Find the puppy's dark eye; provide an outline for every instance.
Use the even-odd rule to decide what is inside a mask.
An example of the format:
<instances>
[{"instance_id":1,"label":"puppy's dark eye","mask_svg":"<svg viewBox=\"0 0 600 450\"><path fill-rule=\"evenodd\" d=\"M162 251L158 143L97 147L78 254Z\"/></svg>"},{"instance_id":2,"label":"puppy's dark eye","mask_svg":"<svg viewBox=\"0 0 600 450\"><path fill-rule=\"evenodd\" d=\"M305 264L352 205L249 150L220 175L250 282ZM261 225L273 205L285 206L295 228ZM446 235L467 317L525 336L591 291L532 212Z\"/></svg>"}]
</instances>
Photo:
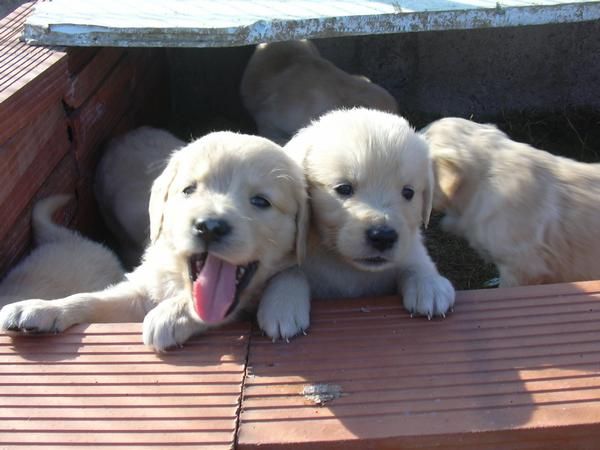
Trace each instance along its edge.
<instances>
[{"instance_id":1,"label":"puppy's dark eye","mask_svg":"<svg viewBox=\"0 0 600 450\"><path fill-rule=\"evenodd\" d=\"M184 188L182 192L187 196L193 194L196 190L196 183L189 185L188 186Z\"/></svg>"},{"instance_id":2,"label":"puppy's dark eye","mask_svg":"<svg viewBox=\"0 0 600 450\"><path fill-rule=\"evenodd\" d=\"M259 208L264 209L271 207L271 203L266 199L263 196L257 195L250 198L250 203L255 206Z\"/></svg>"},{"instance_id":3,"label":"puppy's dark eye","mask_svg":"<svg viewBox=\"0 0 600 450\"><path fill-rule=\"evenodd\" d=\"M353 195L354 191L352 185L347 183L343 183L334 187L335 192L339 195L343 197L349 197Z\"/></svg>"},{"instance_id":4,"label":"puppy's dark eye","mask_svg":"<svg viewBox=\"0 0 600 450\"><path fill-rule=\"evenodd\" d=\"M413 188L409 186L404 186L402 190L402 195L406 200L410 200L413 198L414 194L415 193Z\"/></svg>"}]
</instances>

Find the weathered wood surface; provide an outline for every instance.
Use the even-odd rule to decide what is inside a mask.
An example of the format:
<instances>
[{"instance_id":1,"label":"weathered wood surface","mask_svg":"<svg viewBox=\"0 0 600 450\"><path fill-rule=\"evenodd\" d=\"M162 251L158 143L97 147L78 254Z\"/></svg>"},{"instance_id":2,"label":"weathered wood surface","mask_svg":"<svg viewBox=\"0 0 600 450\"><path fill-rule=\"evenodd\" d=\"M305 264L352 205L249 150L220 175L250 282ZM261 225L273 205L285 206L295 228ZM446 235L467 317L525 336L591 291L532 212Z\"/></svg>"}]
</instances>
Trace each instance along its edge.
<instances>
[{"instance_id":1,"label":"weathered wood surface","mask_svg":"<svg viewBox=\"0 0 600 450\"><path fill-rule=\"evenodd\" d=\"M79 325L60 335L11 338L0 333L0 448L149 448L326 449L401 448L406 449L585 449L596 450L600 437L600 281L458 293L456 311L444 320L410 319L397 297L315 302L310 332L288 343L274 343L242 322L195 338L182 348L158 356L141 343L141 324L111 324ZM322 386L335 395L329 397L304 395L310 386Z\"/></svg>"},{"instance_id":2,"label":"weathered wood surface","mask_svg":"<svg viewBox=\"0 0 600 450\"><path fill-rule=\"evenodd\" d=\"M38 4L34 13L27 21L24 32L25 41L32 44L80 46L185 47L216 47L248 45L268 41L439 30L516 26L588 21L600 19L600 1L525 1L511 0L499 2L487 0L471 1L431 0L427 1L389 0L340 0L323 2L319 0L258 0L253 2L238 0L209 1L181 0L89 0L78 2L67 0L56 0Z\"/></svg>"},{"instance_id":3,"label":"weathered wood surface","mask_svg":"<svg viewBox=\"0 0 600 450\"><path fill-rule=\"evenodd\" d=\"M142 123L161 125L167 110L169 91L166 80L165 52L155 50L70 48L66 51L60 48L36 48L19 41L26 17L33 11L35 1L22 5L0 21L0 178L3 182L0 188L0 210L3 219L0 225L0 277L26 252L30 242L30 211L35 200L56 193L77 193L76 215L71 225L95 238L103 237L96 205L92 192L92 176L101 145L117 131L123 132ZM130 118L126 127L116 128L126 115Z\"/></svg>"},{"instance_id":4,"label":"weathered wood surface","mask_svg":"<svg viewBox=\"0 0 600 450\"><path fill-rule=\"evenodd\" d=\"M429 449L595 449L600 439L600 282L462 292L458 293L456 311L444 320L411 319L397 298L315 302L309 334L290 343L273 344L267 339L257 335L252 337L240 421L238 449L353 449L376 448ZM329 398L321 394L322 404L316 404L316 396L302 395L315 385L330 394Z\"/></svg>"},{"instance_id":5,"label":"weathered wood surface","mask_svg":"<svg viewBox=\"0 0 600 450\"><path fill-rule=\"evenodd\" d=\"M184 349L158 355L141 343L141 324L78 325L64 334L44 337L22 337L14 339L0 334L0 449L92 448L96 449L141 448L188 448L226 450L233 447L249 336L249 324L238 324L203 335L187 343Z\"/></svg>"}]
</instances>

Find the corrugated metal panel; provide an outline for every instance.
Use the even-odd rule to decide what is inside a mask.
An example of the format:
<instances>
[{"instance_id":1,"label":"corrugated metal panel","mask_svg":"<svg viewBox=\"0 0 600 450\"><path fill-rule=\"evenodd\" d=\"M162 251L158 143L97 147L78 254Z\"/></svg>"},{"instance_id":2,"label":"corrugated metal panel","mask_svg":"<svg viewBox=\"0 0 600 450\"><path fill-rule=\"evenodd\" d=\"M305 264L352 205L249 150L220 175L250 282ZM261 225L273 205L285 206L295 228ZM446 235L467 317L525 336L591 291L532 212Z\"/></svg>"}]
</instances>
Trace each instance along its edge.
<instances>
[{"instance_id":1,"label":"corrugated metal panel","mask_svg":"<svg viewBox=\"0 0 600 450\"><path fill-rule=\"evenodd\" d=\"M570 1L515 1L463 0L459 1L439 0L418 1L396 0L337 0L333 1L307 0L259 0L255 1L231 0L214 1L204 0L87 0L83 2L73 2L69 0L56 0L52 2L39 4L27 22L24 35L29 43L51 45L98 46L205 47L234 46L295 39L439 30L514 26L584 21L600 19L600 2Z\"/></svg>"},{"instance_id":2,"label":"corrugated metal panel","mask_svg":"<svg viewBox=\"0 0 600 450\"><path fill-rule=\"evenodd\" d=\"M311 448L592 448L590 443L600 440L600 281L576 284L499 290L461 292L457 300L456 312L444 320L410 319L397 298L315 302L312 324L308 337L302 337L289 344L273 344L266 338L252 338L241 417L239 449L262 448Z\"/></svg>"}]
</instances>

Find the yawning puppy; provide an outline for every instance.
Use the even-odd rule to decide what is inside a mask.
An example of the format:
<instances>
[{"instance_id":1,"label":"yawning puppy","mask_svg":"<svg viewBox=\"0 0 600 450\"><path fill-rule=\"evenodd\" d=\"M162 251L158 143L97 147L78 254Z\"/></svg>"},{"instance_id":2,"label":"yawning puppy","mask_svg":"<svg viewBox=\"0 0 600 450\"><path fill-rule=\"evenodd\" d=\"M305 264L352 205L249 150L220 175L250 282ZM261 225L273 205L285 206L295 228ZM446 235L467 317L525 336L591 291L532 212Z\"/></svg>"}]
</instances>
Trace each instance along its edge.
<instances>
[{"instance_id":1,"label":"yawning puppy","mask_svg":"<svg viewBox=\"0 0 600 450\"><path fill-rule=\"evenodd\" d=\"M230 321L240 309L252 300L279 294L281 286L275 274L295 265L302 252L307 214L306 195L302 170L277 145L263 138L226 132L211 133L175 152L164 171L153 183L149 205L151 242L145 253L141 266L127 276L126 281L99 292L79 294L53 301L30 300L6 306L0 312L0 326L6 330L45 332L58 332L78 322L106 322L143 321L144 342L160 350L184 343L191 335L210 327ZM304 297L297 301L308 302L308 293L300 290L297 294ZM307 327L308 313L299 327Z\"/></svg>"},{"instance_id":2,"label":"yawning puppy","mask_svg":"<svg viewBox=\"0 0 600 450\"><path fill-rule=\"evenodd\" d=\"M600 246L597 236L597 228L600 223L600 165L587 164L556 156L512 140L493 125L484 125L458 118L445 118L432 123L421 132L430 145L437 179L433 208L445 212L442 227L463 237L486 258L497 264L500 275L500 286L510 286L595 279L600 278Z\"/></svg>"},{"instance_id":3,"label":"yawning puppy","mask_svg":"<svg viewBox=\"0 0 600 450\"><path fill-rule=\"evenodd\" d=\"M148 242L149 232L148 205L152 182L164 169L172 152L186 144L165 130L144 126L128 132L111 140L105 149L96 169L94 188L100 211L107 226L116 238L119 245L119 253L128 266L134 267L139 264L141 256Z\"/></svg>"},{"instance_id":4,"label":"yawning puppy","mask_svg":"<svg viewBox=\"0 0 600 450\"><path fill-rule=\"evenodd\" d=\"M258 45L245 70L241 84L241 95L245 106L256 122L259 134L282 144L286 142L295 132L326 112L343 107L362 106L392 112L397 112L397 104L394 98L384 89L363 76L348 74L320 56L318 50L310 41L303 40L285 42L265 43Z\"/></svg>"},{"instance_id":5,"label":"yawning puppy","mask_svg":"<svg viewBox=\"0 0 600 450\"><path fill-rule=\"evenodd\" d=\"M388 113L360 108L328 113L298 133L284 149L303 163L309 191L312 223L307 256L301 268L308 280L313 298L337 298L395 294L401 293L407 311L427 316L443 315L454 305L454 290L449 281L438 273L422 242L420 228L421 223L427 224L431 209L433 182L431 163L427 146L403 118ZM281 302L279 315L292 314L291 304Z\"/></svg>"}]
</instances>

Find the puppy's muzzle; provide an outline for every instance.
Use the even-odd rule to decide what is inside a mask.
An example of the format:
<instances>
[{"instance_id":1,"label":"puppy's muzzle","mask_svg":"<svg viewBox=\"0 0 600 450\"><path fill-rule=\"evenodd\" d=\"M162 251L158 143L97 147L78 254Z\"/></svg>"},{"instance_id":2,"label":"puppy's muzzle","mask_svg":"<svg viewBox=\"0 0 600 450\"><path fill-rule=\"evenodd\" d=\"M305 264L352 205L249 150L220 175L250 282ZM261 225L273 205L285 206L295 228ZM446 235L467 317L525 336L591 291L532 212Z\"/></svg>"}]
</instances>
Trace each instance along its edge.
<instances>
[{"instance_id":1,"label":"puppy's muzzle","mask_svg":"<svg viewBox=\"0 0 600 450\"><path fill-rule=\"evenodd\" d=\"M222 219L212 218L206 219L198 219L193 223L192 230L193 235L194 235L201 239L207 244L214 242L218 242L231 233L232 229L228 222Z\"/></svg>"},{"instance_id":2,"label":"puppy's muzzle","mask_svg":"<svg viewBox=\"0 0 600 450\"><path fill-rule=\"evenodd\" d=\"M382 252L391 248L394 246L398 239L398 235L396 231L392 228L385 225L375 226L370 228L365 231L366 239L368 244L375 249Z\"/></svg>"}]
</instances>

